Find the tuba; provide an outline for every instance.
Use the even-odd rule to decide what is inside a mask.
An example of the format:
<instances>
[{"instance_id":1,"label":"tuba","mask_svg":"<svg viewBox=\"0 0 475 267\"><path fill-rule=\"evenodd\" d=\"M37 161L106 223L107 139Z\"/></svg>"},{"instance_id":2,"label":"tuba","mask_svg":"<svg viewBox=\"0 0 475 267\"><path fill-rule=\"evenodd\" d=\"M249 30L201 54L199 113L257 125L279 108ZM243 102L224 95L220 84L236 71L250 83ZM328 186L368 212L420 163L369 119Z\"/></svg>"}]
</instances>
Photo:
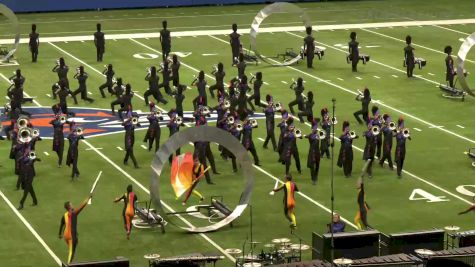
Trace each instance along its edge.
<instances>
[{"instance_id":1,"label":"tuba","mask_svg":"<svg viewBox=\"0 0 475 267\"><path fill-rule=\"evenodd\" d=\"M28 117L24 116L20 116L17 120L18 127L20 128L27 127L29 122Z\"/></svg>"},{"instance_id":2,"label":"tuba","mask_svg":"<svg viewBox=\"0 0 475 267\"><path fill-rule=\"evenodd\" d=\"M391 121L391 123L390 121L388 127L391 131L395 131L396 130L396 126L395 122Z\"/></svg>"},{"instance_id":3,"label":"tuba","mask_svg":"<svg viewBox=\"0 0 475 267\"><path fill-rule=\"evenodd\" d=\"M351 131L349 132L350 138L350 139L354 139L358 138L357 134L353 131Z\"/></svg>"},{"instance_id":4,"label":"tuba","mask_svg":"<svg viewBox=\"0 0 475 267\"><path fill-rule=\"evenodd\" d=\"M28 157L31 161L32 160L36 159L36 155L35 151L30 151L29 155L28 153Z\"/></svg>"},{"instance_id":5,"label":"tuba","mask_svg":"<svg viewBox=\"0 0 475 267\"><path fill-rule=\"evenodd\" d=\"M33 139L34 138L39 137L40 135L40 130L35 128L36 129L32 129L31 134Z\"/></svg>"},{"instance_id":6,"label":"tuba","mask_svg":"<svg viewBox=\"0 0 475 267\"><path fill-rule=\"evenodd\" d=\"M250 123L252 127L257 127L258 125L257 120L256 119L252 119L251 118Z\"/></svg>"},{"instance_id":7,"label":"tuba","mask_svg":"<svg viewBox=\"0 0 475 267\"><path fill-rule=\"evenodd\" d=\"M20 127L18 133L19 131L18 140L19 142L24 144L30 142L32 138L32 133L30 128L26 127Z\"/></svg>"},{"instance_id":8,"label":"tuba","mask_svg":"<svg viewBox=\"0 0 475 267\"><path fill-rule=\"evenodd\" d=\"M402 131L403 135L405 138L409 138L410 136L410 130L408 128L404 128Z\"/></svg>"},{"instance_id":9,"label":"tuba","mask_svg":"<svg viewBox=\"0 0 475 267\"><path fill-rule=\"evenodd\" d=\"M82 127L78 127L78 129L77 127L75 131L77 135L83 135L84 130L83 129Z\"/></svg>"},{"instance_id":10,"label":"tuba","mask_svg":"<svg viewBox=\"0 0 475 267\"><path fill-rule=\"evenodd\" d=\"M380 133L380 127L376 125L374 125L371 129L371 131L374 136L378 136Z\"/></svg>"}]
</instances>

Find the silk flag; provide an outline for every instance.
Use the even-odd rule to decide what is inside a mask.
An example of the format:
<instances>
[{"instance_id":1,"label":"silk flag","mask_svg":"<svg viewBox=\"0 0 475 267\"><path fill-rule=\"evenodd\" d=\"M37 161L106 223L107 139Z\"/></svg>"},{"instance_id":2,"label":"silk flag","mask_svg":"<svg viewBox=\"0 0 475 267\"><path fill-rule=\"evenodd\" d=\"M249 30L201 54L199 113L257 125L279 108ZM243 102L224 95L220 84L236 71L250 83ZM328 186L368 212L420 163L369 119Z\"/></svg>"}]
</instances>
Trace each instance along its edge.
<instances>
[{"instance_id":1,"label":"silk flag","mask_svg":"<svg viewBox=\"0 0 475 267\"><path fill-rule=\"evenodd\" d=\"M181 154L175 157L172 162L171 173L171 184L177 198L181 196L190 189L193 184L193 168L194 162L192 153L184 153L186 154Z\"/></svg>"}]
</instances>

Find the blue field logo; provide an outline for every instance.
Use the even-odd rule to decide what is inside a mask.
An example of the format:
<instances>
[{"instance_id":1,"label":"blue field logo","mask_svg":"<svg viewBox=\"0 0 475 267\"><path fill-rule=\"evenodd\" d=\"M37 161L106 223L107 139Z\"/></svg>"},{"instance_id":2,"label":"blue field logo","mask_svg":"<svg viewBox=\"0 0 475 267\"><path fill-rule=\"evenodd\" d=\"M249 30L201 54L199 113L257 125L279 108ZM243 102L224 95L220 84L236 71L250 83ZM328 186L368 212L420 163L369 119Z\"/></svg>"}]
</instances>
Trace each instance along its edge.
<instances>
[{"instance_id":1,"label":"blue field logo","mask_svg":"<svg viewBox=\"0 0 475 267\"><path fill-rule=\"evenodd\" d=\"M75 121L77 126L84 128L84 136L89 138L92 137L101 136L124 132L124 129L120 120L117 115L112 115L111 111L106 109L92 108L85 108L78 107L74 108L69 108L69 112L73 112L77 115L74 117L69 117L67 121ZM48 139L52 139L53 135L53 128L50 122L54 119L54 115L50 107L24 107L24 109L32 115L30 121L32 123L33 127L40 130L40 137ZM137 109L136 112L139 117L139 122L141 126L136 128L139 130L146 130L150 124L147 117L151 112L143 112ZM170 119L167 114L163 114L163 119L160 123L161 127L166 127ZM184 112L184 121L190 121L193 117L193 112L189 111L190 112ZM208 118L208 122L214 122L217 120L217 116L216 112L212 112ZM256 119L262 119L266 117L261 113L254 113L254 115L250 117ZM11 123L4 117L2 123L5 126ZM69 133L69 128L66 124L64 131L66 135Z\"/></svg>"}]
</instances>

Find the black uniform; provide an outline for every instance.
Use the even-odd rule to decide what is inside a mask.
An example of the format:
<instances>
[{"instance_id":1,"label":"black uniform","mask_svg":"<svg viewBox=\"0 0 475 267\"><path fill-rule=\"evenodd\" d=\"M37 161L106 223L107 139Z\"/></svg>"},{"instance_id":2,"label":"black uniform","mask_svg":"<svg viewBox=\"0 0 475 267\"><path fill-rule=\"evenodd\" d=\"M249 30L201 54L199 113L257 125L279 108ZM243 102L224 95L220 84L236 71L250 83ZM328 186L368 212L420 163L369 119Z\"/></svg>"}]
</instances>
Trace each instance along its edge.
<instances>
[{"instance_id":1,"label":"black uniform","mask_svg":"<svg viewBox=\"0 0 475 267\"><path fill-rule=\"evenodd\" d=\"M171 136L179 131L179 127L182 126L176 122L176 119L172 119L171 117L169 124L168 122L167 126L169 129L169 137L171 137ZM176 151L176 155L180 155L180 149L179 147ZM173 156L171 155L170 154L169 160L170 164L171 164Z\"/></svg>"},{"instance_id":2,"label":"black uniform","mask_svg":"<svg viewBox=\"0 0 475 267\"><path fill-rule=\"evenodd\" d=\"M319 142L320 144L319 136L317 132L313 133L305 137L308 138L309 142L309 148L307 160L307 167L310 168L311 174L311 179L313 184L316 184L318 177L320 161L320 155Z\"/></svg>"},{"instance_id":3,"label":"black uniform","mask_svg":"<svg viewBox=\"0 0 475 267\"><path fill-rule=\"evenodd\" d=\"M289 108L292 114L295 114L293 107L296 105L298 105L298 109L299 111L303 111L304 109L304 100L302 94L304 91L304 87L302 86L294 86L296 87L292 88L294 90L296 99L293 101L289 103Z\"/></svg>"},{"instance_id":4,"label":"black uniform","mask_svg":"<svg viewBox=\"0 0 475 267\"><path fill-rule=\"evenodd\" d=\"M309 121L309 122L313 120L313 111L314 101L309 99L305 102L304 106L305 106L304 110L298 113L298 115L300 122L304 122L303 116L305 116L307 117L307 121Z\"/></svg>"},{"instance_id":5,"label":"black uniform","mask_svg":"<svg viewBox=\"0 0 475 267\"><path fill-rule=\"evenodd\" d=\"M60 100L59 105L63 113L68 114L69 114L74 117L74 113L68 111L67 99L68 95L71 95L75 103L77 103L77 101L76 97L71 91L71 90L65 87L64 87L57 91L57 94Z\"/></svg>"},{"instance_id":6,"label":"black uniform","mask_svg":"<svg viewBox=\"0 0 475 267\"><path fill-rule=\"evenodd\" d=\"M253 93L247 100L250 106L253 111L255 110L255 106L253 105L259 106L264 108L267 106L261 103L260 89L263 83L261 80L255 80L253 83ZM253 104L252 105L252 100L254 100L254 105Z\"/></svg>"},{"instance_id":7,"label":"black uniform","mask_svg":"<svg viewBox=\"0 0 475 267\"><path fill-rule=\"evenodd\" d=\"M195 84L197 88L198 92L198 96L192 101L194 109L196 110L198 106L198 102L200 99L201 97L201 105L207 106L207 98L206 87L207 83L206 80L200 80L202 81L197 81Z\"/></svg>"},{"instance_id":8,"label":"black uniform","mask_svg":"<svg viewBox=\"0 0 475 267\"><path fill-rule=\"evenodd\" d=\"M176 111L178 115L179 116L183 118L183 102L185 98L185 95L182 93L177 93L174 97L175 99Z\"/></svg>"},{"instance_id":9,"label":"black uniform","mask_svg":"<svg viewBox=\"0 0 475 267\"><path fill-rule=\"evenodd\" d=\"M53 132L54 130L53 137L53 145L52 150L56 152L58 157L58 166L61 166L62 164L64 148L64 141L63 124L58 120L60 119L56 119L51 121L50 122L50 123L53 127Z\"/></svg>"},{"instance_id":10,"label":"black uniform","mask_svg":"<svg viewBox=\"0 0 475 267\"><path fill-rule=\"evenodd\" d=\"M349 53L350 53L349 57L352 64L352 70L353 72L357 72L357 66L359 59L359 44L357 41L353 40L348 43L349 49Z\"/></svg>"},{"instance_id":11,"label":"black uniform","mask_svg":"<svg viewBox=\"0 0 475 267\"><path fill-rule=\"evenodd\" d=\"M112 70L105 69L103 72L104 75L106 75L106 82L99 87L100 92L102 97L105 98L104 90L106 87L108 91L111 95L114 93L113 88L113 78L115 74L116 73Z\"/></svg>"},{"instance_id":12,"label":"black uniform","mask_svg":"<svg viewBox=\"0 0 475 267\"><path fill-rule=\"evenodd\" d=\"M446 66L446 80L449 84L449 86L453 88L454 86L454 75L455 77L454 63L453 58L449 55L448 55L445 60Z\"/></svg>"},{"instance_id":13,"label":"black uniform","mask_svg":"<svg viewBox=\"0 0 475 267\"><path fill-rule=\"evenodd\" d=\"M31 196L33 201L33 205L37 205L38 202L36 196L32 183L35 176L36 175L34 167L34 161L42 161L38 158L30 159L28 155L30 150L25 150L26 154L20 158L20 165L21 181L23 190L24 190L22 199L20 200L20 204L19 209L22 209L25 201L29 193Z\"/></svg>"},{"instance_id":14,"label":"black uniform","mask_svg":"<svg viewBox=\"0 0 475 267\"><path fill-rule=\"evenodd\" d=\"M133 92L128 93L130 94L124 94L120 99L120 103L121 107L118 111L118 115L121 120L123 120L123 116L122 114L123 112L132 111L132 104Z\"/></svg>"},{"instance_id":15,"label":"black uniform","mask_svg":"<svg viewBox=\"0 0 475 267\"><path fill-rule=\"evenodd\" d=\"M170 31L166 29L162 29L160 32L160 38L162 49L162 57L163 61L165 61L169 54L171 50L171 36Z\"/></svg>"},{"instance_id":16,"label":"black uniform","mask_svg":"<svg viewBox=\"0 0 475 267\"><path fill-rule=\"evenodd\" d=\"M172 63L171 66L172 78L172 82L173 86L178 87L180 85L179 78L179 71L181 64L178 60L176 63Z\"/></svg>"},{"instance_id":17,"label":"black uniform","mask_svg":"<svg viewBox=\"0 0 475 267\"><path fill-rule=\"evenodd\" d=\"M371 98L370 97L366 98L361 98L362 106L361 110L357 111L353 114L356 119L360 125L362 122L362 121L359 117L361 114L363 118L363 121L365 121L366 125L369 123L369 105L371 101Z\"/></svg>"},{"instance_id":18,"label":"black uniform","mask_svg":"<svg viewBox=\"0 0 475 267\"><path fill-rule=\"evenodd\" d=\"M307 60L307 68L313 68L313 62L315 50L315 44L314 42L315 40L312 35L307 35L304 39L304 43L306 56Z\"/></svg>"},{"instance_id":19,"label":"black uniform","mask_svg":"<svg viewBox=\"0 0 475 267\"><path fill-rule=\"evenodd\" d=\"M53 72L57 72L58 78L58 84L63 85L67 88L71 88L69 86L69 81L67 76L69 69L69 67L65 65L66 66L61 67L58 65L56 65L52 70ZM56 94L55 89L52 90L53 98L54 99L56 99Z\"/></svg>"},{"instance_id":20,"label":"black uniform","mask_svg":"<svg viewBox=\"0 0 475 267\"><path fill-rule=\"evenodd\" d=\"M259 160L252 138L252 129L254 128L250 123L246 123L243 127L242 134L242 144L247 151L250 151L254 159L254 164L260 167Z\"/></svg>"},{"instance_id":21,"label":"black uniform","mask_svg":"<svg viewBox=\"0 0 475 267\"><path fill-rule=\"evenodd\" d=\"M77 102L76 94L80 94L81 99L86 101L90 102L90 103L94 101L93 99L88 97L87 87L86 85L86 81L88 77L87 73L82 73L84 74L75 75L74 77L78 80L79 86L80 87L73 92L72 93L73 99L75 100L75 104L79 104Z\"/></svg>"},{"instance_id":22,"label":"black uniform","mask_svg":"<svg viewBox=\"0 0 475 267\"><path fill-rule=\"evenodd\" d=\"M407 45L404 49L404 54L405 62L407 73L407 77L412 77L413 75L413 71L415 66L414 49L411 45Z\"/></svg>"},{"instance_id":23,"label":"black uniform","mask_svg":"<svg viewBox=\"0 0 475 267\"><path fill-rule=\"evenodd\" d=\"M170 86L170 82L171 70L169 69L163 69L162 72L162 83L158 85L158 87L159 89L163 87L165 90L166 94L171 95L172 95L172 92Z\"/></svg>"},{"instance_id":24,"label":"black uniform","mask_svg":"<svg viewBox=\"0 0 475 267\"><path fill-rule=\"evenodd\" d=\"M74 176L79 177L80 173L77 166L79 153L78 154L79 148L78 150L79 141L80 139L84 139L84 135L78 135L75 133L71 133L68 135L69 145L69 146L67 158L66 162L67 166L73 165L72 168L72 173L71 177L74 178Z\"/></svg>"},{"instance_id":25,"label":"black uniform","mask_svg":"<svg viewBox=\"0 0 475 267\"><path fill-rule=\"evenodd\" d=\"M388 160L388 163L391 170L393 169L393 165L391 153L392 149L393 141L393 135L394 131L390 130L388 126L384 126L382 129L382 133L384 136L383 147L383 151L382 156L379 163L382 167L383 165L385 160Z\"/></svg>"},{"instance_id":26,"label":"black uniform","mask_svg":"<svg viewBox=\"0 0 475 267\"><path fill-rule=\"evenodd\" d=\"M209 87L210 94L214 99L214 92L212 91L216 90L218 91L218 95L224 97L224 81L225 73L224 71L220 72L220 71L213 72L214 76L215 76L216 84L213 85Z\"/></svg>"},{"instance_id":27,"label":"black uniform","mask_svg":"<svg viewBox=\"0 0 475 267\"><path fill-rule=\"evenodd\" d=\"M326 136L325 138L321 140L321 144L320 148L321 156L324 156L326 153L326 156L329 160L330 156L330 153L329 149L331 141L330 139L331 133L331 126L332 128L330 121L327 119L323 119L321 124L323 131L325 131Z\"/></svg>"},{"instance_id":28,"label":"black uniform","mask_svg":"<svg viewBox=\"0 0 475 267\"><path fill-rule=\"evenodd\" d=\"M165 100L159 89L159 77L156 75L153 76L148 74L145 78L146 82L147 80L149 84L149 89L145 91L144 96L145 101L145 105L149 104L148 98L151 94L158 102L164 103L162 104L167 104L168 102L169 101Z\"/></svg>"},{"instance_id":29,"label":"black uniform","mask_svg":"<svg viewBox=\"0 0 475 267\"><path fill-rule=\"evenodd\" d=\"M207 167L206 156L207 144L208 146L209 142L204 142L200 141L194 143L194 151L193 156L194 158L198 158L199 161L203 166L205 170ZM208 184L213 184L209 172L205 172L205 177Z\"/></svg>"},{"instance_id":30,"label":"black uniform","mask_svg":"<svg viewBox=\"0 0 475 267\"><path fill-rule=\"evenodd\" d=\"M31 32L29 35L29 45L30 51L32 55L32 62L37 62L38 51L39 45L39 34L35 32Z\"/></svg>"},{"instance_id":31,"label":"black uniform","mask_svg":"<svg viewBox=\"0 0 475 267\"><path fill-rule=\"evenodd\" d=\"M275 131L275 119L274 117L275 113L273 105L269 105L264 111L264 112L266 119L266 138L263 145L263 146L266 150L269 140L271 141L273 148L274 151L277 151L277 148L276 143L274 129Z\"/></svg>"},{"instance_id":32,"label":"black uniform","mask_svg":"<svg viewBox=\"0 0 475 267\"><path fill-rule=\"evenodd\" d=\"M301 173L301 170L300 161L296 139L297 138L293 132L286 130L283 137L282 142L282 151L280 155L282 164L286 164L285 165L286 174L289 174L289 172L291 161L292 156L293 156L296 163L296 167L298 172Z\"/></svg>"},{"instance_id":33,"label":"black uniform","mask_svg":"<svg viewBox=\"0 0 475 267\"><path fill-rule=\"evenodd\" d=\"M96 48L96 57L98 62L101 62L103 59L103 55L105 52L105 37L103 32L98 31L94 33L94 41Z\"/></svg>"},{"instance_id":34,"label":"black uniform","mask_svg":"<svg viewBox=\"0 0 475 267\"><path fill-rule=\"evenodd\" d=\"M232 59L233 65L235 60L235 59L239 58L240 50L240 44L241 46L240 39L239 39L241 35L236 32L234 32L229 35L230 39L230 43L232 51Z\"/></svg>"},{"instance_id":35,"label":"black uniform","mask_svg":"<svg viewBox=\"0 0 475 267\"><path fill-rule=\"evenodd\" d=\"M353 140L347 131L340 136L341 145L338 158L337 165L338 167L343 168L344 174L346 178L350 177L352 173L353 151L352 144Z\"/></svg>"},{"instance_id":36,"label":"black uniform","mask_svg":"<svg viewBox=\"0 0 475 267\"><path fill-rule=\"evenodd\" d=\"M153 114L152 114L147 117L147 118L149 122L149 126L144 139L143 142L147 142L148 140L148 150L151 151L153 144L154 140L155 142L155 151L158 151L160 144L161 130L159 122L164 119L161 117L159 117Z\"/></svg>"},{"instance_id":37,"label":"black uniform","mask_svg":"<svg viewBox=\"0 0 475 267\"><path fill-rule=\"evenodd\" d=\"M397 165L397 174L400 178L403 167L403 165L405 158L406 150L406 146L405 146L407 137L406 139L406 136L405 138L402 132L398 132L396 135L396 144L395 157L395 161ZM411 140L409 136L408 138L410 140Z\"/></svg>"},{"instance_id":38,"label":"black uniform","mask_svg":"<svg viewBox=\"0 0 475 267\"><path fill-rule=\"evenodd\" d=\"M126 166L127 165L129 157L132 159L135 168L139 168L135 157L134 154L133 148L135 140L134 130L136 126L132 124L131 120L126 120L122 125L124 126L125 132L124 145L126 152L125 158L124 158L123 162ZM138 123L137 126L141 126Z\"/></svg>"},{"instance_id":39,"label":"black uniform","mask_svg":"<svg viewBox=\"0 0 475 267\"><path fill-rule=\"evenodd\" d=\"M370 160L367 170L368 175L371 179L372 175L372 166L374 159L374 158L376 151L377 141L377 137L373 135L372 131L370 130L369 130L364 133L366 140L364 151L363 154L363 160L368 161L366 160Z\"/></svg>"}]
</instances>

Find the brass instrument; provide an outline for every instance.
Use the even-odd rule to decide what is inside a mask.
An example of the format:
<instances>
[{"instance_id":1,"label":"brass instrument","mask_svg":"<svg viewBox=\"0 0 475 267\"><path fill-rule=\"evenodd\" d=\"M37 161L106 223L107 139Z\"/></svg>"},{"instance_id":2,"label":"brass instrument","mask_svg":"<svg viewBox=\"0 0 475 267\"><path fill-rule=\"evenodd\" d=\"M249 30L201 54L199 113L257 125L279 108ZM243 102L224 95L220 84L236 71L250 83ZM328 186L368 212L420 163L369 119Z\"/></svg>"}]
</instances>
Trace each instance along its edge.
<instances>
[{"instance_id":1,"label":"brass instrument","mask_svg":"<svg viewBox=\"0 0 475 267\"><path fill-rule=\"evenodd\" d=\"M28 153L28 157L31 161L32 160L36 159L36 155L35 151L30 151L29 155Z\"/></svg>"},{"instance_id":2,"label":"brass instrument","mask_svg":"<svg viewBox=\"0 0 475 267\"><path fill-rule=\"evenodd\" d=\"M215 65L213 65L211 73L214 74L217 72L218 72L218 67L215 63Z\"/></svg>"},{"instance_id":3,"label":"brass instrument","mask_svg":"<svg viewBox=\"0 0 475 267\"><path fill-rule=\"evenodd\" d=\"M364 97L363 93L359 90L357 90L358 94L357 93L356 99L357 101L361 101Z\"/></svg>"},{"instance_id":4,"label":"brass instrument","mask_svg":"<svg viewBox=\"0 0 475 267\"><path fill-rule=\"evenodd\" d=\"M224 103L224 107L226 108L230 108L231 104L229 100L225 100Z\"/></svg>"},{"instance_id":5,"label":"brass instrument","mask_svg":"<svg viewBox=\"0 0 475 267\"><path fill-rule=\"evenodd\" d=\"M291 89L293 89L295 87L296 83L295 79L293 78L292 77L292 81L289 87Z\"/></svg>"},{"instance_id":6,"label":"brass instrument","mask_svg":"<svg viewBox=\"0 0 475 267\"><path fill-rule=\"evenodd\" d=\"M274 104L274 109L276 110L280 110L282 108L282 104L279 102L278 102Z\"/></svg>"},{"instance_id":7,"label":"brass instrument","mask_svg":"<svg viewBox=\"0 0 475 267\"><path fill-rule=\"evenodd\" d=\"M32 138L35 138L40 136L40 130L35 128L36 129L32 129L31 135L32 133Z\"/></svg>"},{"instance_id":8,"label":"brass instrument","mask_svg":"<svg viewBox=\"0 0 475 267\"><path fill-rule=\"evenodd\" d=\"M131 121L133 125L137 125L139 122L139 118L134 116L135 117L132 117Z\"/></svg>"},{"instance_id":9,"label":"brass instrument","mask_svg":"<svg viewBox=\"0 0 475 267\"><path fill-rule=\"evenodd\" d=\"M318 129L318 135L320 140L325 139L326 139L326 132L324 130Z\"/></svg>"},{"instance_id":10,"label":"brass instrument","mask_svg":"<svg viewBox=\"0 0 475 267\"><path fill-rule=\"evenodd\" d=\"M196 75L193 75L193 82L192 80L191 85L192 87L195 83L195 81L196 83L198 79Z\"/></svg>"},{"instance_id":11,"label":"brass instrument","mask_svg":"<svg viewBox=\"0 0 475 267\"><path fill-rule=\"evenodd\" d=\"M158 118L161 118L162 116L162 115L161 111L157 110L154 111L154 116Z\"/></svg>"},{"instance_id":12,"label":"brass instrument","mask_svg":"<svg viewBox=\"0 0 475 267\"><path fill-rule=\"evenodd\" d=\"M11 104L10 103L6 103L4 106L4 113L6 113L10 111L11 109Z\"/></svg>"},{"instance_id":13,"label":"brass instrument","mask_svg":"<svg viewBox=\"0 0 475 267\"><path fill-rule=\"evenodd\" d=\"M255 79L255 75L253 73L249 73L251 77L251 79L249 81L250 84L253 84L253 80Z\"/></svg>"},{"instance_id":14,"label":"brass instrument","mask_svg":"<svg viewBox=\"0 0 475 267\"><path fill-rule=\"evenodd\" d=\"M84 131L82 127L77 127L75 131L77 135L83 135L83 134Z\"/></svg>"},{"instance_id":15,"label":"brass instrument","mask_svg":"<svg viewBox=\"0 0 475 267\"><path fill-rule=\"evenodd\" d=\"M201 111L201 112L203 115L207 115L211 113L211 111L209 107L205 106L204 106Z\"/></svg>"},{"instance_id":16,"label":"brass instrument","mask_svg":"<svg viewBox=\"0 0 475 267\"><path fill-rule=\"evenodd\" d=\"M59 118L60 123L63 124L67 122L67 117L63 115L62 114Z\"/></svg>"},{"instance_id":17,"label":"brass instrument","mask_svg":"<svg viewBox=\"0 0 475 267\"><path fill-rule=\"evenodd\" d=\"M410 130L408 128L404 128L402 131L403 135L405 138L409 138L410 136Z\"/></svg>"},{"instance_id":18,"label":"brass instrument","mask_svg":"<svg viewBox=\"0 0 475 267\"><path fill-rule=\"evenodd\" d=\"M60 65L60 60L58 58L55 63L57 66Z\"/></svg>"},{"instance_id":19,"label":"brass instrument","mask_svg":"<svg viewBox=\"0 0 475 267\"><path fill-rule=\"evenodd\" d=\"M258 125L257 120L253 119L252 120L251 118L250 123L252 127L257 127Z\"/></svg>"},{"instance_id":20,"label":"brass instrument","mask_svg":"<svg viewBox=\"0 0 475 267\"><path fill-rule=\"evenodd\" d=\"M25 116L20 116L17 120L18 127L20 128L27 127L27 126L29 122L28 118Z\"/></svg>"},{"instance_id":21,"label":"brass instrument","mask_svg":"<svg viewBox=\"0 0 475 267\"><path fill-rule=\"evenodd\" d=\"M396 130L396 126L395 122L391 121L388 126L391 131L395 131Z\"/></svg>"},{"instance_id":22,"label":"brass instrument","mask_svg":"<svg viewBox=\"0 0 475 267\"><path fill-rule=\"evenodd\" d=\"M227 123L230 124L234 124L235 120L234 121L234 117L231 116L227 118Z\"/></svg>"},{"instance_id":23,"label":"brass instrument","mask_svg":"<svg viewBox=\"0 0 475 267\"><path fill-rule=\"evenodd\" d=\"M31 129L27 127L22 127L18 129L20 130L19 131L18 140L20 143L27 143L31 141L32 137L31 138L32 134Z\"/></svg>"},{"instance_id":24,"label":"brass instrument","mask_svg":"<svg viewBox=\"0 0 475 267\"><path fill-rule=\"evenodd\" d=\"M350 131L349 133L350 137L350 139L356 139L358 137L356 133L354 131Z\"/></svg>"},{"instance_id":25,"label":"brass instrument","mask_svg":"<svg viewBox=\"0 0 475 267\"><path fill-rule=\"evenodd\" d=\"M178 116L175 118L175 122L178 124L182 124L183 122L183 121L182 117Z\"/></svg>"},{"instance_id":26,"label":"brass instrument","mask_svg":"<svg viewBox=\"0 0 475 267\"><path fill-rule=\"evenodd\" d=\"M338 122L336 117L332 117L331 119L331 123L334 125L336 125Z\"/></svg>"},{"instance_id":27,"label":"brass instrument","mask_svg":"<svg viewBox=\"0 0 475 267\"><path fill-rule=\"evenodd\" d=\"M235 130L242 131L243 129L243 125L239 123L237 124L236 124L235 128L237 129Z\"/></svg>"},{"instance_id":28,"label":"brass instrument","mask_svg":"<svg viewBox=\"0 0 475 267\"><path fill-rule=\"evenodd\" d=\"M379 115L378 120L381 125L385 123L385 121L383 117L381 115L380 117Z\"/></svg>"},{"instance_id":29,"label":"brass instrument","mask_svg":"<svg viewBox=\"0 0 475 267\"><path fill-rule=\"evenodd\" d=\"M294 132L296 138L302 138L302 131L299 129L295 128L293 132Z\"/></svg>"},{"instance_id":30,"label":"brass instrument","mask_svg":"<svg viewBox=\"0 0 475 267\"><path fill-rule=\"evenodd\" d=\"M376 125L372 127L371 130L372 134L375 136L379 135L380 133L380 127Z\"/></svg>"},{"instance_id":31,"label":"brass instrument","mask_svg":"<svg viewBox=\"0 0 475 267\"><path fill-rule=\"evenodd\" d=\"M150 76L151 72L151 67L150 67L146 69L148 75L149 74Z\"/></svg>"}]
</instances>

